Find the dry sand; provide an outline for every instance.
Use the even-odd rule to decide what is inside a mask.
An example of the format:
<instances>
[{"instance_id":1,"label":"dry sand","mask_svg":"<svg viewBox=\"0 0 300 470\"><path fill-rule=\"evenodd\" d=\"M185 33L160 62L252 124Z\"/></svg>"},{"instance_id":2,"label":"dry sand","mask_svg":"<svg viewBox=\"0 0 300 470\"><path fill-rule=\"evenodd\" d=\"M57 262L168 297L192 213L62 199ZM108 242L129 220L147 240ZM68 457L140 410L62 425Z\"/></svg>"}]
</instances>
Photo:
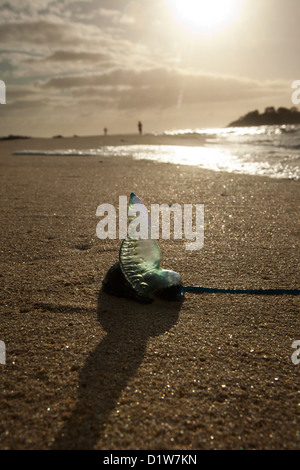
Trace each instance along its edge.
<instances>
[{"instance_id":1,"label":"dry sand","mask_svg":"<svg viewBox=\"0 0 300 470\"><path fill-rule=\"evenodd\" d=\"M205 203L205 232L204 249L187 252L184 240L159 240L163 258L161 266L179 271L185 285L245 288L299 288L299 182L219 173L188 167L133 160L129 158L13 156L12 151L23 149L88 148L103 144L150 143L168 143L168 139L145 136L109 136L105 138L36 139L0 142L1 188L1 297L0 338L6 345L6 365L0 364L0 449L300 449L299 415L300 405L299 382L300 366L292 362L292 342L299 338L299 297L214 294L187 294L183 303L156 301L150 305L141 305L132 301L110 297L101 292L101 282L107 270L118 258L120 240L101 240L96 237L96 207L105 201L118 206L118 197L135 192L148 207L152 203Z\"/></svg>"}]
</instances>

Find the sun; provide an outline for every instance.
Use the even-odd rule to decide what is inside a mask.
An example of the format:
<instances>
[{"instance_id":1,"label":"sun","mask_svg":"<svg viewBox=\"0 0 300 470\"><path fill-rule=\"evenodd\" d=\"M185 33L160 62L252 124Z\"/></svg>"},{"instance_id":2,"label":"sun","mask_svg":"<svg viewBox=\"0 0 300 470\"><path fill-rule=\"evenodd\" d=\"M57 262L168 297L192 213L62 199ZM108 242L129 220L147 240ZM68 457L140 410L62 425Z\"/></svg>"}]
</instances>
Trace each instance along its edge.
<instances>
[{"instance_id":1,"label":"sun","mask_svg":"<svg viewBox=\"0 0 300 470\"><path fill-rule=\"evenodd\" d=\"M239 0L170 0L171 4L179 18L190 27L202 31L209 31L217 29L223 26L233 18L236 12L237 5Z\"/></svg>"}]
</instances>

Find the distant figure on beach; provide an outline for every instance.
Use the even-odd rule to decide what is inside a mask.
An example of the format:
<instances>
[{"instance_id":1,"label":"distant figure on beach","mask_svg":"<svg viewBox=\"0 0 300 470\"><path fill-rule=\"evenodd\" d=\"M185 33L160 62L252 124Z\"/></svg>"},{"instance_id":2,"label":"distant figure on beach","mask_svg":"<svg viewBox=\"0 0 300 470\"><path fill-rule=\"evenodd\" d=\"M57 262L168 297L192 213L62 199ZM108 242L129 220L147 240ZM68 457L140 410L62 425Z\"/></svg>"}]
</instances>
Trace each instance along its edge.
<instances>
[{"instance_id":1,"label":"distant figure on beach","mask_svg":"<svg viewBox=\"0 0 300 470\"><path fill-rule=\"evenodd\" d=\"M142 124L140 120L138 123L138 128L140 136L142 133Z\"/></svg>"},{"instance_id":2,"label":"distant figure on beach","mask_svg":"<svg viewBox=\"0 0 300 470\"><path fill-rule=\"evenodd\" d=\"M108 130L105 126L104 131L104 135L107 135L107 132Z\"/></svg>"}]
</instances>

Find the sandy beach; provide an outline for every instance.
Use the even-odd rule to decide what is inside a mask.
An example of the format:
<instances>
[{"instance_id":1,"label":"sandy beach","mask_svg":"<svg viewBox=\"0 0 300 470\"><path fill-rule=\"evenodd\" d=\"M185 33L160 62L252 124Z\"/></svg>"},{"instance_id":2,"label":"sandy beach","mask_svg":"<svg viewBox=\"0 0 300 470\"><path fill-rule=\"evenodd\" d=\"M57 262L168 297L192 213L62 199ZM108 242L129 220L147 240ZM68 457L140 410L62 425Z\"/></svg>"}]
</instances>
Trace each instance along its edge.
<instances>
[{"instance_id":1,"label":"sandy beach","mask_svg":"<svg viewBox=\"0 0 300 470\"><path fill-rule=\"evenodd\" d=\"M103 202L118 206L119 195L137 194L148 207L152 203L205 204L205 227L204 248L198 251L186 251L184 240L158 240L162 255L162 267L180 272L184 285L227 288L299 289L299 182L210 171L198 168L122 158L37 156L13 155L15 151L26 149L94 148L101 145L156 144L180 143L165 136L118 136L0 141L1 189L1 293L0 338L6 345L6 364L0 364L0 449L189 449L300 449L299 412L299 365L292 363L293 342L300 339L299 296L283 295L186 294L183 303L155 300L150 306L108 296L101 291L101 283L108 269L118 258L120 240L100 240L96 235L96 209ZM184 145L195 145L194 140L186 138Z\"/></svg>"}]
</instances>

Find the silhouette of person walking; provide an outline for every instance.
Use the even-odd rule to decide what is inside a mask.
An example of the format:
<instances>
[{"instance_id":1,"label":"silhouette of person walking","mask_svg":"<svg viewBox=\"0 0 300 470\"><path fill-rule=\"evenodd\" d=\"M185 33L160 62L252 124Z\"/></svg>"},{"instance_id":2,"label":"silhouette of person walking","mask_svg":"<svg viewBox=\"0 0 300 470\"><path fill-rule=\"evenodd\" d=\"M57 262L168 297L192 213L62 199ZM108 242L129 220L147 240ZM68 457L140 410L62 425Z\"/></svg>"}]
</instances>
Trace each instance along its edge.
<instances>
[{"instance_id":1,"label":"silhouette of person walking","mask_svg":"<svg viewBox=\"0 0 300 470\"><path fill-rule=\"evenodd\" d=\"M107 135L107 128L104 128L104 135Z\"/></svg>"},{"instance_id":2,"label":"silhouette of person walking","mask_svg":"<svg viewBox=\"0 0 300 470\"><path fill-rule=\"evenodd\" d=\"M142 124L140 120L138 123L138 128L140 136L142 133Z\"/></svg>"}]
</instances>

